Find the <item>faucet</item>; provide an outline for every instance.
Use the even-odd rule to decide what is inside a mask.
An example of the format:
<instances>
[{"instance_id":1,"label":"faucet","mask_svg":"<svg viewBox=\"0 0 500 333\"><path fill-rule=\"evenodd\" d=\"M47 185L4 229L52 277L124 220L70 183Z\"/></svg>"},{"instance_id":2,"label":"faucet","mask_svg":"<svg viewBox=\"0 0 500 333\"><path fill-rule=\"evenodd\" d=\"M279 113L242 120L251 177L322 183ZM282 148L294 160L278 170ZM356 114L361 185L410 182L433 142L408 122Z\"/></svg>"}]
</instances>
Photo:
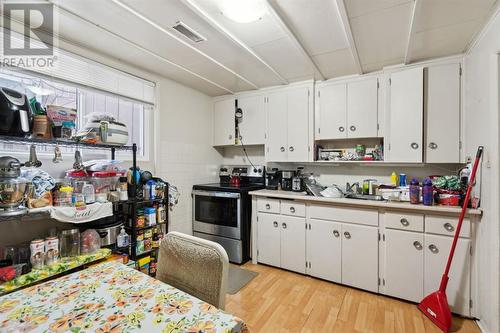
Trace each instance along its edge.
<instances>
[{"instance_id":1,"label":"faucet","mask_svg":"<svg viewBox=\"0 0 500 333\"><path fill-rule=\"evenodd\" d=\"M352 193L357 194L359 194L361 189L359 183L360 182L356 182L351 185L348 181L346 184L346 188L345 192L348 194Z\"/></svg>"}]
</instances>

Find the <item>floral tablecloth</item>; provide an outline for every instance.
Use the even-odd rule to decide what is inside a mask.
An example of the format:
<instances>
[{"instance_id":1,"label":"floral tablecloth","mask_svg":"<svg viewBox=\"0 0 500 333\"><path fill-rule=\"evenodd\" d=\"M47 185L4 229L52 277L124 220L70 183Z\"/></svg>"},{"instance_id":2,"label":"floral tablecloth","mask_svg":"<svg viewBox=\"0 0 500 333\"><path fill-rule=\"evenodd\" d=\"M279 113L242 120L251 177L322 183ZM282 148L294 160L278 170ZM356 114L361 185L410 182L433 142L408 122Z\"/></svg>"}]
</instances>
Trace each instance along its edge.
<instances>
[{"instance_id":1,"label":"floral tablecloth","mask_svg":"<svg viewBox=\"0 0 500 333\"><path fill-rule=\"evenodd\" d=\"M44 267L43 269L33 270L29 273L20 276L10 281L0 284L0 295L7 293L12 291L35 283L51 277L90 263L106 258L111 254L111 250L106 248L102 248L95 253L82 255L75 257L62 258L56 263L50 266Z\"/></svg>"},{"instance_id":2,"label":"floral tablecloth","mask_svg":"<svg viewBox=\"0 0 500 333\"><path fill-rule=\"evenodd\" d=\"M124 265L116 261L100 264L84 270L0 297L0 332L69 332L76 333L91 332L106 333L135 332L160 332L164 333L197 332L212 333L247 332L246 325L239 319L179 290Z\"/></svg>"}]
</instances>

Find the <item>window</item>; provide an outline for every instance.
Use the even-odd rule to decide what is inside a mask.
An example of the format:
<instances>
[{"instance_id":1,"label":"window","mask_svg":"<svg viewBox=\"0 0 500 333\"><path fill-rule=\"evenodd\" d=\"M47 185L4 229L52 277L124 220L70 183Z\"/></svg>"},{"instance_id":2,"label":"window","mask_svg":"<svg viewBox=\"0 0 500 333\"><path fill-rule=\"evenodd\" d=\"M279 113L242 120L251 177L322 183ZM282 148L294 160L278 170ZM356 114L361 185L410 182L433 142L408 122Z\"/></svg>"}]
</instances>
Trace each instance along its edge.
<instances>
[{"instance_id":1,"label":"window","mask_svg":"<svg viewBox=\"0 0 500 333\"><path fill-rule=\"evenodd\" d=\"M129 134L128 146L135 142L138 147L138 159L149 159L149 138L145 129L149 124L148 119L151 115L153 106L120 96L88 88L83 88L76 84L64 83L43 77L39 77L27 72L0 69L0 86L9 88L18 91L27 95L28 99L34 97L44 106L50 104L78 109L77 129L82 128L86 123L86 116L93 112L110 114L118 121L123 123L127 126ZM5 143L0 143L0 151L9 152L25 152L29 150L28 145ZM37 146L37 151L41 153L53 153L53 147L45 147ZM62 152L68 154L74 154L74 148L62 148ZM110 153L102 153L108 156Z\"/></svg>"}]
</instances>

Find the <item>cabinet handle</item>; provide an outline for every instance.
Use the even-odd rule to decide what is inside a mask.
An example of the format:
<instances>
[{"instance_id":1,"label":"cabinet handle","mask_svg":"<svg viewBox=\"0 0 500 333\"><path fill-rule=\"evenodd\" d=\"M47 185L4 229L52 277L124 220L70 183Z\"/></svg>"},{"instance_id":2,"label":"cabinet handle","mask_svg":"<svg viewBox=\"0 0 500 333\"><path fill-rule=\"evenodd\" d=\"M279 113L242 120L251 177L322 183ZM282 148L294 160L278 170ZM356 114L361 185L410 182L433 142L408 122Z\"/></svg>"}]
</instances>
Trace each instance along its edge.
<instances>
[{"instance_id":1,"label":"cabinet handle","mask_svg":"<svg viewBox=\"0 0 500 333\"><path fill-rule=\"evenodd\" d=\"M419 148L419 144L415 142L412 142L410 145L412 149L416 149L415 150Z\"/></svg>"},{"instance_id":2,"label":"cabinet handle","mask_svg":"<svg viewBox=\"0 0 500 333\"><path fill-rule=\"evenodd\" d=\"M403 226L408 227L410 223L409 222L406 218L402 218L401 217L400 222Z\"/></svg>"},{"instance_id":3,"label":"cabinet handle","mask_svg":"<svg viewBox=\"0 0 500 333\"><path fill-rule=\"evenodd\" d=\"M281 152L285 152L285 148L283 147L281 147L280 150Z\"/></svg>"},{"instance_id":4,"label":"cabinet handle","mask_svg":"<svg viewBox=\"0 0 500 333\"><path fill-rule=\"evenodd\" d=\"M454 227L453 225L449 223L445 223L443 226L447 231L452 232L456 229Z\"/></svg>"},{"instance_id":5,"label":"cabinet handle","mask_svg":"<svg viewBox=\"0 0 500 333\"><path fill-rule=\"evenodd\" d=\"M292 146L289 147L290 152L293 152L294 151L294 147Z\"/></svg>"},{"instance_id":6,"label":"cabinet handle","mask_svg":"<svg viewBox=\"0 0 500 333\"><path fill-rule=\"evenodd\" d=\"M278 222L274 221L273 224L273 225L276 229L278 226Z\"/></svg>"},{"instance_id":7,"label":"cabinet handle","mask_svg":"<svg viewBox=\"0 0 500 333\"><path fill-rule=\"evenodd\" d=\"M433 149L437 149L438 145L436 143L432 142L428 144L429 148L435 150Z\"/></svg>"},{"instance_id":8,"label":"cabinet handle","mask_svg":"<svg viewBox=\"0 0 500 333\"><path fill-rule=\"evenodd\" d=\"M291 213L295 213L295 211L296 211L294 207L290 207L290 211Z\"/></svg>"},{"instance_id":9,"label":"cabinet handle","mask_svg":"<svg viewBox=\"0 0 500 333\"><path fill-rule=\"evenodd\" d=\"M344 132L345 128L341 126L337 129L341 132Z\"/></svg>"},{"instance_id":10,"label":"cabinet handle","mask_svg":"<svg viewBox=\"0 0 500 333\"><path fill-rule=\"evenodd\" d=\"M415 241L413 244L416 249L418 250L422 250L422 248L423 248L421 243L419 241Z\"/></svg>"},{"instance_id":11,"label":"cabinet handle","mask_svg":"<svg viewBox=\"0 0 500 333\"><path fill-rule=\"evenodd\" d=\"M353 125L351 125L350 128L350 130L354 132L355 130L356 132L356 127Z\"/></svg>"},{"instance_id":12,"label":"cabinet handle","mask_svg":"<svg viewBox=\"0 0 500 333\"><path fill-rule=\"evenodd\" d=\"M439 249L433 244L430 244L432 245L428 245L430 246L428 247L430 251L434 254L435 254L439 253Z\"/></svg>"},{"instance_id":13,"label":"cabinet handle","mask_svg":"<svg viewBox=\"0 0 500 333\"><path fill-rule=\"evenodd\" d=\"M265 208L268 210L271 208L270 204L266 204Z\"/></svg>"},{"instance_id":14,"label":"cabinet handle","mask_svg":"<svg viewBox=\"0 0 500 333\"><path fill-rule=\"evenodd\" d=\"M287 224L286 223L282 223L282 228L285 229L287 228Z\"/></svg>"},{"instance_id":15,"label":"cabinet handle","mask_svg":"<svg viewBox=\"0 0 500 333\"><path fill-rule=\"evenodd\" d=\"M334 230L333 233L333 234L337 239L340 235L340 234L338 230Z\"/></svg>"},{"instance_id":16,"label":"cabinet handle","mask_svg":"<svg viewBox=\"0 0 500 333\"><path fill-rule=\"evenodd\" d=\"M348 232L344 232L344 235L346 239L350 239L351 238L351 234Z\"/></svg>"}]
</instances>

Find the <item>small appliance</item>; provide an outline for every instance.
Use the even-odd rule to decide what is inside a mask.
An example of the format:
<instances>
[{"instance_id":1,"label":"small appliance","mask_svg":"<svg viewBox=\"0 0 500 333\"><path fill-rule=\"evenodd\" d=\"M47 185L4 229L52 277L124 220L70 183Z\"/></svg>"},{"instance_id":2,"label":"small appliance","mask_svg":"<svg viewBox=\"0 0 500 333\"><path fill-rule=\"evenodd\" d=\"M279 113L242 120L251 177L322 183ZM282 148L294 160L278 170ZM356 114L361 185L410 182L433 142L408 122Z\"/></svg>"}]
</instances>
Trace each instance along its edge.
<instances>
[{"instance_id":1,"label":"small appliance","mask_svg":"<svg viewBox=\"0 0 500 333\"><path fill-rule=\"evenodd\" d=\"M293 189L293 179L295 176L295 171L292 171L288 170L286 171L282 171L281 186L283 191L292 191Z\"/></svg>"},{"instance_id":2,"label":"small appliance","mask_svg":"<svg viewBox=\"0 0 500 333\"><path fill-rule=\"evenodd\" d=\"M273 190L278 190L281 182L281 171L278 170L278 168L274 168L271 170L266 172L266 189Z\"/></svg>"},{"instance_id":3,"label":"small appliance","mask_svg":"<svg viewBox=\"0 0 500 333\"><path fill-rule=\"evenodd\" d=\"M0 123L0 135L23 137L29 135L32 127L32 115L26 95L11 89L4 87L0 87L0 119L2 120Z\"/></svg>"},{"instance_id":4,"label":"small appliance","mask_svg":"<svg viewBox=\"0 0 500 333\"><path fill-rule=\"evenodd\" d=\"M26 179L20 176L21 172L21 163L15 158L8 156L0 157L0 216L14 216L27 213L27 209L23 205L26 199L29 181Z\"/></svg>"},{"instance_id":5,"label":"small appliance","mask_svg":"<svg viewBox=\"0 0 500 333\"><path fill-rule=\"evenodd\" d=\"M298 167L294 177L292 179L292 191L296 192L300 192L304 191L304 183L302 175L303 167Z\"/></svg>"}]
</instances>

